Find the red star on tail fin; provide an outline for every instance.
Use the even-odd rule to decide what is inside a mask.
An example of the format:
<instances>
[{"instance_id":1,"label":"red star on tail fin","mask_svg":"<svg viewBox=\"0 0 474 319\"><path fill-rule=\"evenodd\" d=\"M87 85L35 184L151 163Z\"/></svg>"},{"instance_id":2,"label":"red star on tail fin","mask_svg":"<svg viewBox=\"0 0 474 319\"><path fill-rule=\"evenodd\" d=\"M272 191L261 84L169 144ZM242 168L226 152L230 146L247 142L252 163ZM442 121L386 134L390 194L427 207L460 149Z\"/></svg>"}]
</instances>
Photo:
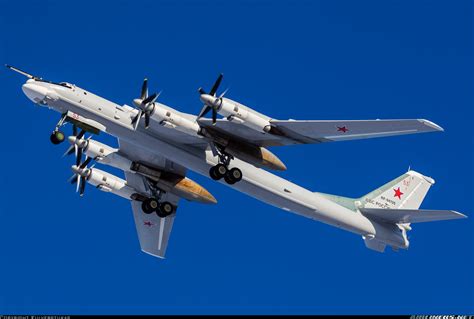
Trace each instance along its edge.
<instances>
[{"instance_id":1,"label":"red star on tail fin","mask_svg":"<svg viewBox=\"0 0 474 319\"><path fill-rule=\"evenodd\" d=\"M394 196L395 197L399 197L397 198L401 199L401 197L404 193L400 191L400 187L396 188L398 189L393 189L395 193Z\"/></svg>"}]
</instances>

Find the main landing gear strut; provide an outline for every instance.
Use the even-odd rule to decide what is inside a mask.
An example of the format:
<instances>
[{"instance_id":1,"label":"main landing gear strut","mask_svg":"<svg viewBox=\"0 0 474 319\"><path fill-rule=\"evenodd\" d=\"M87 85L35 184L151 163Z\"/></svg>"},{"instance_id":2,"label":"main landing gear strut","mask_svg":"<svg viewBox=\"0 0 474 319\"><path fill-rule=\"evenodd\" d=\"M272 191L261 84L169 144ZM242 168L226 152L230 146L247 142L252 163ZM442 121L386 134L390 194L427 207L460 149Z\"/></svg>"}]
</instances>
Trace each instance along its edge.
<instances>
[{"instance_id":1,"label":"main landing gear strut","mask_svg":"<svg viewBox=\"0 0 474 319\"><path fill-rule=\"evenodd\" d=\"M160 201L162 196L164 195L164 191L160 190L154 185L149 180L147 184L153 196L142 201L142 211L146 214L150 214L154 212L161 218L164 218L174 213L176 209L172 204L166 201Z\"/></svg>"},{"instance_id":2,"label":"main landing gear strut","mask_svg":"<svg viewBox=\"0 0 474 319\"><path fill-rule=\"evenodd\" d=\"M231 169L228 168L231 160L234 157L221 151L219 151L218 156L219 160L218 164L210 168L209 173L210 177L215 180L219 180L222 178L230 185L234 184L238 182L242 179L242 174L241 170L235 167Z\"/></svg>"}]
</instances>

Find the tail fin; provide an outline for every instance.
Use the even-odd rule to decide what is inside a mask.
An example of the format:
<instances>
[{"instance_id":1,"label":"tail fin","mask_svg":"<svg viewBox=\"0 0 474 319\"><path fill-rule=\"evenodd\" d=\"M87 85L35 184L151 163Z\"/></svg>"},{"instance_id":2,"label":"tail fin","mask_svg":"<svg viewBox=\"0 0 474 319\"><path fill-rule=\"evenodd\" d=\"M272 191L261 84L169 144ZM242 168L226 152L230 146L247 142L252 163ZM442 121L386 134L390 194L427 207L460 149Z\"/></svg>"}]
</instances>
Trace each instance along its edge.
<instances>
[{"instance_id":1,"label":"tail fin","mask_svg":"<svg viewBox=\"0 0 474 319\"><path fill-rule=\"evenodd\" d=\"M417 172L411 170L406 173L362 197L356 203L357 206L367 208L404 209L418 209L426 195L429 189L435 182L432 178L423 175Z\"/></svg>"},{"instance_id":2,"label":"tail fin","mask_svg":"<svg viewBox=\"0 0 474 319\"><path fill-rule=\"evenodd\" d=\"M393 180L373 191L357 199L321 193L319 194L347 208L355 211L359 211L368 218L381 222L380 226L386 230L376 234L369 234L363 237L367 248L381 252L385 250L386 245L390 245L394 249L402 248L406 249L409 245L407 231L411 230L410 223L414 223L464 218L468 217L455 211L443 210L418 210L429 189L436 182L431 178L414 171L410 170L408 172Z\"/></svg>"}]
</instances>

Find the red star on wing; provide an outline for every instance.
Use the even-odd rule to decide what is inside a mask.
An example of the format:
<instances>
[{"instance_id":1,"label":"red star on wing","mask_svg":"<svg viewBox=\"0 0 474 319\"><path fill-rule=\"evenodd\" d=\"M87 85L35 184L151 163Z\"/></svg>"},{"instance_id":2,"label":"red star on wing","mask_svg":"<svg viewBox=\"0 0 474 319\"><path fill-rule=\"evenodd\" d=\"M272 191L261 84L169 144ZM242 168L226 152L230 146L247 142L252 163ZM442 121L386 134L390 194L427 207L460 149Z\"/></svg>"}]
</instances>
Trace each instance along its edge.
<instances>
[{"instance_id":1,"label":"red star on wing","mask_svg":"<svg viewBox=\"0 0 474 319\"><path fill-rule=\"evenodd\" d=\"M149 221L145 221L144 224L145 226L149 226L150 227L154 225L153 223Z\"/></svg>"},{"instance_id":2,"label":"red star on wing","mask_svg":"<svg viewBox=\"0 0 474 319\"><path fill-rule=\"evenodd\" d=\"M399 197L397 198L401 199L401 195L405 194L404 193L400 191L400 187L396 188L398 189L393 189L395 192L394 197Z\"/></svg>"},{"instance_id":3,"label":"red star on wing","mask_svg":"<svg viewBox=\"0 0 474 319\"><path fill-rule=\"evenodd\" d=\"M343 127L337 127L337 131L339 131L345 133L350 130L345 126L341 126Z\"/></svg>"}]
</instances>

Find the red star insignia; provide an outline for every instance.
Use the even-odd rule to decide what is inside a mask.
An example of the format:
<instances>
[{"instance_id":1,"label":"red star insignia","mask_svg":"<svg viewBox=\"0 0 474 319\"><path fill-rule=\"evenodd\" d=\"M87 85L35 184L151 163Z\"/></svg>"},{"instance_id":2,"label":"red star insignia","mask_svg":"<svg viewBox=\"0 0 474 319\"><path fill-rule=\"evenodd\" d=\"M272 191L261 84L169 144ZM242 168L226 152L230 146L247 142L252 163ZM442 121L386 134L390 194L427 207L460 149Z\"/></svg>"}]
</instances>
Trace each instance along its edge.
<instances>
[{"instance_id":1,"label":"red star insignia","mask_svg":"<svg viewBox=\"0 0 474 319\"><path fill-rule=\"evenodd\" d=\"M154 225L153 223L149 221L145 221L144 224L145 226L149 226L150 227Z\"/></svg>"},{"instance_id":2,"label":"red star insignia","mask_svg":"<svg viewBox=\"0 0 474 319\"><path fill-rule=\"evenodd\" d=\"M400 191L400 187L397 188L399 189L393 189L395 192L394 197L399 197L397 198L401 199L401 195L405 194L404 193Z\"/></svg>"},{"instance_id":3,"label":"red star insignia","mask_svg":"<svg viewBox=\"0 0 474 319\"><path fill-rule=\"evenodd\" d=\"M341 126L343 127L337 127L337 131L339 131L345 133L350 130L345 126Z\"/></svg>"}]
</instances>

